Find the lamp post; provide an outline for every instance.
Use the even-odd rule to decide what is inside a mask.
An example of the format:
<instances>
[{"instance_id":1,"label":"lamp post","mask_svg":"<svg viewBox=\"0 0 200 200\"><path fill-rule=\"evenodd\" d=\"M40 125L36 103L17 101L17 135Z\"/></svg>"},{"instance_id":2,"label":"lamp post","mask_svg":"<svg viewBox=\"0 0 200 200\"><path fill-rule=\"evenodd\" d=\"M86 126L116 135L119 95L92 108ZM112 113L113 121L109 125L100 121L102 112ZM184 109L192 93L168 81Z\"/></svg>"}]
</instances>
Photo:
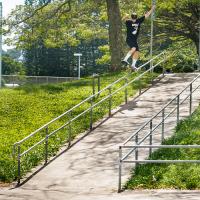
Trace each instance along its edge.
<instances>
[{"instance_id":1,"label":"lamp post","mask_svg":"<svg viewBox=\"0 0 200 200\"><path fill-rule=\"evenodd\" d=\"M153 53L153 25L155 18L155 9L151 15L151 31L150 46L150 59L152 59ZM152 5L156 5L156 0L152 0ZM150 63L150 67L152 67L153 66L153 62L151 61Z\"/></svg>"},{"instance_id":2,"label":"lamp post","mask_svg":"<svg viewBox=\"0 0 200 200\"><path fill-rule=\"evenodd\" d=\"M73 55L78 57L78 79L80 79L80 66L81 68L80 61L80 57L83 55L80 53L73 53L75 54Z\"/></svg>"},{"instance_id":3,"label":"lamp post","mask_svg":"<svg viewBox=\"0 0 200 200\"><path fill-rule=\"evenodd\" d=\"M0 89L2 86L2 8L3 10L2 6L2 2L0 2Z\"/></svg>"}]
</instances>

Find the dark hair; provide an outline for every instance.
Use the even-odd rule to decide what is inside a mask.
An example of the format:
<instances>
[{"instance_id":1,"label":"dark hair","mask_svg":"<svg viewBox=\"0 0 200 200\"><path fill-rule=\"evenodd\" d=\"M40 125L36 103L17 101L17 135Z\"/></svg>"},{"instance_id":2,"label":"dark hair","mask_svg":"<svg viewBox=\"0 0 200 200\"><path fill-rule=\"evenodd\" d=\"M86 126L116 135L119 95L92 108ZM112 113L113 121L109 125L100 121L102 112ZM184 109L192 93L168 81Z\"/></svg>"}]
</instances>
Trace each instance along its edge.
<instances>
[{"instance_id":1,"label":"dark hair","mask_svg":"<svg viewBox=\"0 0 200 200\"><path fill-rule=\"evenodd\" d=\"M137 14L136 13L132 13L131 16L131 17L133 20L137 19Z\"/></svg>"}]
</instances>

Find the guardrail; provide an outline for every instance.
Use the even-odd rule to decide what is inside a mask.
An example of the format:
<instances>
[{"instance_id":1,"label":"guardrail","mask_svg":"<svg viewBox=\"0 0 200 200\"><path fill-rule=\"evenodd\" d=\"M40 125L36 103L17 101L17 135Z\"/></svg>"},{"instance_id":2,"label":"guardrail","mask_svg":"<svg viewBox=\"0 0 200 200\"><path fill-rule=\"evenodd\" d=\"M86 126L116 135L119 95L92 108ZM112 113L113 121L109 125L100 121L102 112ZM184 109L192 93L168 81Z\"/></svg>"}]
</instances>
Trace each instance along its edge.
<instances>
[{"instance_id":1,"label":"guardrail","mask_svg":"<svg viewBox=\"0 0 200 200\"><path fill-rule=\"evenodd\" d=\"M14 85L19 84L29 83L38 84L47 83L45 84L52 83L59 83L69 81L76 80L79 78L75 77L62 77L46 76L31 76L15 75L2 75L2 79L4 80L5 84L9 84L8 83L14 86Z\"/></svg>"},{"instance_id":2,"label":"guardrail","mask_svg":"<svg viewBox=\"0 0 200 200\"><path fill-rule=\"evenodd\" d=\"M137 77L132 80L128 82L127 75L124 76L114 82L98 92L92 95L59 116L41 127L23 139L13 145L13 153L15 158L17 158L18 178L18 184L20 184L21 174L21 157L28 154L31 151L41 144L44 143L45 155L44 154L45 164L47 164L48 160L48 150L49 146L48 142L50 137L56 134L60 131L67 127L68 127L69 131L68 136L68 145L71 146L71 140L72 136L71 129L71 124L80 117L87 113L90 113L90 130L92 130L93 126L93 109L98 105L107 100L109 100L109 106L108 110L109 116L111 116L112 100L113 95L114 95L120 91L124 90L124 96L126 104L127 102L128 96L128 92L127 88L129 85L143 77L147 73L152 71L157 66L168 59L172 55L166 56L166 52L162 52L138 68L141 69L152 61L155 61L155 59L164 56L160 61L149 69L144 72ZM50 125L54 123L60 119L65 117L67 116L71 116L73 111L77 108L81 106L86 102L90 102L90 107L86 109L85 110L63 124L56 129L50 132L49 129ZM27 149L22 152L21 149L21 145L27 141L28 140L40 133L40 132L44 132L44 137L39 141L37 143L33 144ZM103 91L108 91L108 95L107 95L102 99L96 103L94 101L95 97L98 97ZM124 85L112 92L112 88L117 84L121 81L125 81ZM164 74L164 67L163 69L163 76Z\"/></svg>"},{"instance_id":3,"label":"guardrail","mask_svg":"<svg viewBox=\"0 0 200 200\"><path fill-rule=\"evenodd\" d=\"M126 140L123 144L119 146L119 173L118 188L118 192L121 192L122 172L123 163L168 163L189 162L193 162L200 163L200 161L193 160L179 161L175 160L171 161L163 160L138 160L138 153L139 155L138 149L141 148L149 148L149 156L150 156L152 152L152 148L159 148L157 147L164 148L200 148L200 145L154 145L152 144L154 132L161 126L161 132L160 134L161 138L161 142L163 142L165 138L165 125L166 119L176 111L176 124L178 124L180 120L180 105L183 104L189 97L189 117L192 113L192 107L193 93L200 87L200 83L196 88L193 88L193 85L196 80L200 78L200 74L195 78L177 95L170 101L158 112L145 123ZM144 129L145 131L145 135L139 141L139 135ZM155 125L154 121L157 117L161 117L160 123L156 124ZM134 153L135 155L135 160L126 160ZM149 139L149 145L140 145L148 139ZM183 98L181 101L181 96L186 90L186 93L189 88L189 94L184 94ZM131 149L123 155L122 149ZM167 108L171 108L170 109L169 113L166 114L165 112ZM129 142L133 142L136 144L134 145L128 145ZM146 128L149 129L146 134Z\"/></svg>"}]
</instances>

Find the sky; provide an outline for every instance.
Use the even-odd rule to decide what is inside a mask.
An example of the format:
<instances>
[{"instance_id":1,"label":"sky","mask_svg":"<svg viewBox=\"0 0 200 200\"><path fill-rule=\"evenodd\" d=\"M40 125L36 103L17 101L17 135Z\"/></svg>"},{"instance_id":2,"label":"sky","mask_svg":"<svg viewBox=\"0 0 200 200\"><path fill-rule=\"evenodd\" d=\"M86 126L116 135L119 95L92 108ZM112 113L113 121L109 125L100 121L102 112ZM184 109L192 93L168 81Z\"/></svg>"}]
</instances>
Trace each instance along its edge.
<instances>
[{"instance_id":1,"label":"sky","mask_svg":"<svg viewBox=\"0 0 200 200\"><path fill-rule=\"evenodd\" d=\"M10 11L16 7L16 5L20 5L24 4L24 0L0 0L1 3L2 1L3 7L3 16L6 17L9 13Z\"/></svg>"},{"instance_id":2,"label":"sky","mask_svg":"<svg viewBox=\"0 0 200 200\"><path fill-rule=\"evenodd\" d=\"M1 3L2 1L3 9L3 17L9 16L8 15L11 11L13 9L17 6L15 5L20 5L24 4L24 0L0 0ZM5 50L10 48L14 48L12 47L8 47L5 45L3 45L3 49Z\"/></svg>"}]
</instances>

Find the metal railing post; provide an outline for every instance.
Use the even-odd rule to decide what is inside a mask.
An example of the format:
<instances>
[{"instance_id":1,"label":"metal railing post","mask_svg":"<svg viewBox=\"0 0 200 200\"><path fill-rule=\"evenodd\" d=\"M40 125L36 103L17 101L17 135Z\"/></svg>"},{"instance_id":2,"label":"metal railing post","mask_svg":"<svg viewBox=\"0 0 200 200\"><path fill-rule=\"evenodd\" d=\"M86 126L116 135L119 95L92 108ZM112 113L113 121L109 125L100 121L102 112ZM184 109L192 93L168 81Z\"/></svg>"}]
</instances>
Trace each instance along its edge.
<instances>
[{"instance_id":1,"label":"metal railing post","mask_svg":"<svg viewBox=\"0 0 200 200\"><path fill-rule=\"evenodd\" d=\"M151 119L150 124L150 136L149 140L150 138L149 144L152 145L153 136L152 133L153 124ZM152 148L149 148L149 156L150 156L152 152Z\"/></svg>"},{"instance_id":2,"label":"metal railing post","mask_svg":"<svg viewBox=\"0 0 200 200\"><path fill-rule=\"evenodd\" d=\"M121 191L121 184L122 170L122 159L121 161L122 157L122 148L120 145L119 150L119 162L118 160L119 164L119 175L118 179L119 177L118 184L118 193L122 192Z\"/></svg>"},{"instance_id":3,"label":"metal railing post","mask_svg":"<svg viewBox=\"0 0 200 200\"><path fill-rule=\"evenodd\" d=\"M189 113L191 116L192 112L192 82L190 85L190 104Z\"/></svg>"},{"instance_id":4,"label":"metal railing post","mask_svg":"<svg viewBox=\"0 0 200 200\"><path fill-rule=\"evenodd\" d=\"M135 151L135 160L138 160L138 155L139 151L138 153L138 148L136 148ZM135 139L135 144L138 145L138 134L136 134ZM139 163L136 163L136 167L138 164Z\"/></svg>"},{"instance_id":5,"label":"metal railing post","mask_svg":"<svg viewBox=\"0 0 200 200\"><path fill-rule=\"evenodd\" d=\"M14 80L14 76L12 76L13 88L14 86L15 81Z\"/></svg>"},{"instance_id":6,"label":"metal railing post","mask_svg":"<svg viewBox=\"0 0 200 200\"><path fill-rule=\"evenodd\" d=\"M90 130L94 129L93 128L93 106L92 108L93 104L93 98L91 98L90 103L91 103L90 116Z\"/></svg>"},{"instance_id":7,"label":"metal railing post","mask_svg":"<svg viewBox=\"0 0 200 200\"><path fill-rule=\"evenodd\" d=\"M162 112L162 131L161 140L163 143L165 136L164 137L165 126L165 109L163 109Z\"/></svg>"},{"instance_id":8,"label":"metal railing post","mask_svg":"<svg viewBox=\"0 0 200 200\"><path fill-rule=\"evenodd\" d=\"M18 163L18 182L17 180L18 186L20 184L21 174L21 148L19 144L18 147L18 159L17 157Z\"/></svg>"},{"instance_id":9,"label":"metal railing post","mask_svg":"<svg viewBox=\"0 0 200 200\"><path fill-rule=\"evenodd\" d=\"M164 78L165 74L165 69L163 65L162 77L163 76Z\"/></svg>"},{"instance_id":10,"label":"metal railing post","mask_svg":"<svg viewBox=\"0 0 200 200\"><path fill-rule=\"evenodd\" d=\"M111 91L111 87L107 88L109 89L109 98L110 96L109 101L109 117L110 117L112 113L111 114L112 104L112 98Z\"/></svg>"},{"instance_id":11,"label":"metal railing post","mask_svg":"<svg viewBox=\"0 0 200 200\"><path fill-rule=\"evenodd\" d=\"M101 89L100 84L100 76L98 74L98 93Z\"/></svg>"},{"instance_id":12,"label":"metal railing post","mask_svg":"<svg viewBox=\"0 0 200 200\"><path fill-rule=\"evenodd\" d=\"M68 147L72 146L71 145L71 134L72 136L71 131L72 133L71 127L71 123L70 119L71 121L72 112L69 112L69 119L70 117L68 128L69 135L68 136Z\"/></svg>"},{"instance_id":13,"label":"metal railing post","mask_svg":"<svg viewBox=\"0 0 200 200\"><path fill-rule=\"evenodd\" d=\"M128 101L128 90L126 86L125 88L125 101L126 105ZM126 79L125 77L125 85L127 85L128 81L127 77Z\"/></svg>"},{"instance_id":14,"label":"metal railing post","mask_svg":"<svg viewBox=\"0 0 200 200\"><path fill-rule=\"evenodd\" d=\"M140 78L139 80L139 95L141 95L142 91Z\"/></svg>"},{"instance_id":15,"label":"metal railing post","mask_svg":"<svg viewBox=\"0 0 200 200\"><path fill-rule=\"evenodd\" d=\"M95 77L94 75L92 80L94 81L92 81L93 91L93 96L95 93Z\"/></svg>"},{"instance_id":16,"label":"metal railing post","mask_svg":"<svg viewBox=\"0 0 200 200\"><path fill-rule=\"evenodd\" d=\"M48 136L49 138L48 133L48 127L46 127L46 131L45 142L45 164L47 164L48 160Z\"/></svg>"},{"instance_id":17,"label":"metal railing post","mask_svg":"<svg viewBox=\"0 0 200 200\"><path fill-rule=\"evenodd\" d=\"M180 95L178 95L177 98L177 123L179 123L180 118L179 114L180 115L179 111L180 113Z\"/></svg>"}]
</instances>

